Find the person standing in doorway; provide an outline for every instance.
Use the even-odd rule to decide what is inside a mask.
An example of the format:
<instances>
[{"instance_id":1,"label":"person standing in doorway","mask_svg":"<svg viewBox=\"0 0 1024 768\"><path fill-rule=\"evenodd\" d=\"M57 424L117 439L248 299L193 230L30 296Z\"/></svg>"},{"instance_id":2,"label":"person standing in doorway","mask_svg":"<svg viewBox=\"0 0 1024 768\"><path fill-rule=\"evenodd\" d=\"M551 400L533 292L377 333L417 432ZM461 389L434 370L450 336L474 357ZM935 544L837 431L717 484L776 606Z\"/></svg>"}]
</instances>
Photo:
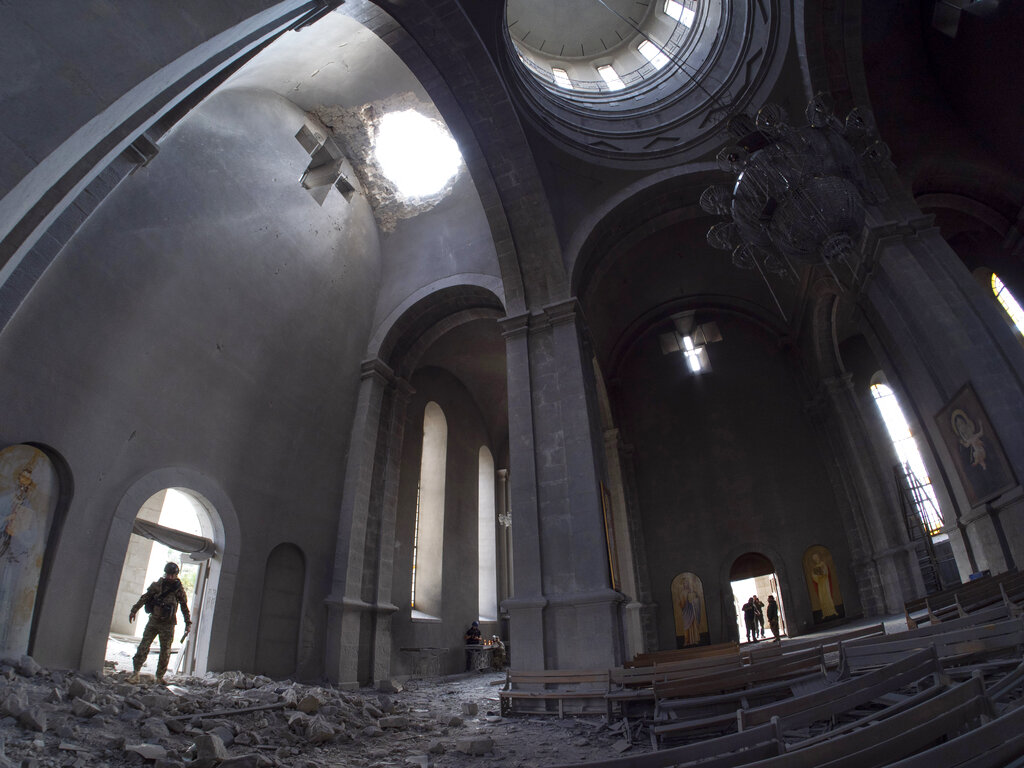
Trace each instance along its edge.
<instances>
[{"instance_id":1,"label":"person standing in doorway","mask_svg":"<svg viewBox=\"0 0 1024 768\"><path fill-rule=\"evenodd\" d=\"M753 597L746 602L742 608L743 612L747 638L747 642L757 642L757 633L756 607L754 606Z\"/></svg>"},{"instance_id":2,"label":"person standing in doorway","mask_svg":"<svg viewBox=\"0 0 1024 768\"><path fill-rule=\"evenodd\" d=\"M150 617L144 631L136 653L133 658L134 673L129 677L129 681L135 683L139 682L139 673L148 655L153 640L158 637L160 644L160 651L156 674L156 683L165 684L165 674L168 666L175 628L177 611L180 606L185 623L185 632L182 639L190 632L191 620L184 589L178 576L179 566L173 562L168 562L164 569L164 576L151 584L147 590L130 610L129 621L134 622L138 610L144 606Z\"/></svg>"},{"instance_id":3,"label":"person standing in doorway","mask_svg":"<svg viewBox=\"0 0 1024 768\"><path fill-rule=\"evenodd\" d=\"M769 626L773 634L775 642L781 642L780 633L778 604L775 600L774 595L769 595L767 599L766 611L766 615Z\"/></svg>"},{"instance_id":4,"label":"person standing in doorway","mask_svg":"<svg viewBox=\"0 0 1024 768\"><path fill-rule=\"evenodd\" d=\"M757 625L755 632L755 636L759 636L761 639L765 639L765 628L764 605L756 594L751 597L755 608Z\"/></svg>"}]
</instances>

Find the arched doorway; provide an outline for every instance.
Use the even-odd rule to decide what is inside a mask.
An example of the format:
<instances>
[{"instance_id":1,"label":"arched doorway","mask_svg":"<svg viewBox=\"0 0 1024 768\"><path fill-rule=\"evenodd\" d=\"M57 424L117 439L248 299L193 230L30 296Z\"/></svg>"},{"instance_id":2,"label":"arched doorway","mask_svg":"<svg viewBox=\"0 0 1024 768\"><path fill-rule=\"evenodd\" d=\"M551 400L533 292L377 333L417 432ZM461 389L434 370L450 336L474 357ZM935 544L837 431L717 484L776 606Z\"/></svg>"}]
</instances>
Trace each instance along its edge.
<instances>
[{"instance_id":1,"label":"arched doorway","mask_svg":"<svg viewBox=\"0 0 1024 768\"><path fill-rule=\"evenodd\" d=\"M743 605L754 596L767 606L769 596L773 595L779 606L780 635L786 635L786 621L779 580L772 562L769 558L759 552L747 552L736 559L731 567L729 576L737 620L738 636L741 642L748 636L744 620ZM764 632L766 637L771 638L771 632L765 619Z\"/></svg>"},{"instance_id":2,"label":"arched doorway","mask_svg":"<svg viewBox=\"0 0 1024 768\"><path fill-rule=\"evenodd\" d=\"M134 624L128 620L130 609L147 587L163 575L164 566L169 562L177 563L192 615L193 631L186 642L176 633L172 647L171 672L190 673L205 665L206 645L201 638L208 637L207 625L212 618L203 616L204 594L210 579L210 562L216 551L213 541L215 528L212 512L198 496L183 488L166 488L149 497L140 508L134 522L118 585L107 648L106 660L124 669L131 669L131 656L146 624L146 617L141 611ZM155 642L143 671L151 671L155 666L158 646Z\"/></svg>"}]
</instances>

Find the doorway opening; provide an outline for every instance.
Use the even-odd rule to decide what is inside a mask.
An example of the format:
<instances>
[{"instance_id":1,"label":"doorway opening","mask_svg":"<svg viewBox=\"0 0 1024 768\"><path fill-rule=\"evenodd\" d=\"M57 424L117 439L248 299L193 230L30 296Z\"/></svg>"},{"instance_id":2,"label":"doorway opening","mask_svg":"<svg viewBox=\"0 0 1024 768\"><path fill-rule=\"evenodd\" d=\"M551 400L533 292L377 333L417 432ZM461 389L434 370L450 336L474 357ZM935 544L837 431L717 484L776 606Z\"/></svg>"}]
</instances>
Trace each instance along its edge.
<instances>
[{"instance_id":1,"label":"doorway opening","mask_svg":"<svg viewBox=\"0 0 1024 768\"><path fill-rule=\"evenodd\" d=\"M771 560L760 553L748 552L736 559L730 570L730 585L732 590L739 640L743 643L748 636L743 607L755 595L763 605L764 624L759 626L754 641L766 638L772 640L772 633L767 620L766 609L769 596L773 596L779 607L780 637L787 635L785 613L779 580Z\"/></svg>"},{"instance_id":2,"label":"doorway opening","mask_svg":"<svg viewBox=\"0 0 1024 768\"><path fill-rule=\"evenodd\" d=\"M149 617L143 612L139 612L134 623L129 621L130 610L149 585L161 578L166 564L172 561L180 566L179 577L185 590L192 621L192 631L183 642L183 622L179 611L168 672L190 674L205 665L207 629L212 616L202 616L206 587L210 579L210 566L215 550L213 542L214 526L210 511L197 497L185 489L167 488L150 497L141 507L134 523L118 587L105 659L121 669L132 670L132 657ZM155 672L159 650L159 641L153 643L142 671Z\"/></svg>"}]
</instances>

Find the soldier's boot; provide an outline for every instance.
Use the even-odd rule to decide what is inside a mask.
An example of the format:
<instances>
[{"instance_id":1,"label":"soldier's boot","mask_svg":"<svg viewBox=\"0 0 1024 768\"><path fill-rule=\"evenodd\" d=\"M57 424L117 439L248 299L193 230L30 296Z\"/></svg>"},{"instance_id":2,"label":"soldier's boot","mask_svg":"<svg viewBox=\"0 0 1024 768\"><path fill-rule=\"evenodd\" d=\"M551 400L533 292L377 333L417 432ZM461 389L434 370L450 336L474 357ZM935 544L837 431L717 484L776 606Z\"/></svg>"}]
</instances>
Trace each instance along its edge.
<instances>
[{"instance_id":1,"label":"soldier's boot","mask_svg":"<svg viewBox=\"0 0 1024 768\"><path fill-rule=\"evenodd\" d=\"M156 683L160 685L166 685L167 683L164 676L160 676L156 677Z\"/></svg>"},{"instance_id":2,"label":"soldier's boot","mask_svg":"<svg viewBox=\"0 0 1024 768\"><path fill-rule=\"evenodd\" d=\"M127 679L127 682L135 684L140 682L139 670L135 670Z\"/></svg>"}]
</instances>

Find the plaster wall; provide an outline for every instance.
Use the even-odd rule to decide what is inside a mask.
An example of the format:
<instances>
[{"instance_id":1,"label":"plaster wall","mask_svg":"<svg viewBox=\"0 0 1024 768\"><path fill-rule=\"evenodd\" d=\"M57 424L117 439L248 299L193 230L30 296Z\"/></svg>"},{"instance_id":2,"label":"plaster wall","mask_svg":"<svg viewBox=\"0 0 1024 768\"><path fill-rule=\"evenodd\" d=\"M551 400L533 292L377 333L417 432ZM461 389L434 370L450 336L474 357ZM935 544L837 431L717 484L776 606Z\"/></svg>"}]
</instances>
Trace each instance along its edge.
<instances>
[{"instance_id":1,"label":"plaster wall","mask_svg":"<svg viewBox=\"0 0 1024 768\"><path fill-rule=\"evenodd\" d=\"M837 568L847 616L861 613L849 561L848 547L823 457L819 455L794 366L764 331L734 315L715 315L724 339L708 347L712 372L691 376L681 355L662 355L655 331L642 336L625 360L618 389L619 421L624 439L634 446L637 490L653 599L658 606L658 641L661 648L676 647L670 584L678 572L695 572L703 581L712 643L735 637L735 622L728 576L733 560L746 552L759 552L771 559L781 584L783 602L791 634L811 627L812 614L802 569L803 552L812 545L824 545L831 551Z\"/></svg>"},{"instance_id":2,"label":"plaster wall","mask_svg":"<svg viewBox=\"0 0 1024 768\"><path fill-rule=\"evenodd\" d=\"M76 486L54 561L52 588L44 597L34 653L44 665L77 666L100 561L96 541L105 538L118 502L135 479L162 467L193 467L224 489L239 514L242 558L236 583L253 598L233 600L225 665L244 669L253 666L263 570L270 551L283 540L292 541L308 555L310 583L304 618L300 675L321 673L322 616L310 608L322 602L332 559L332 537L342 488L341 474L379 273L377 231L368 205L357 195L350 203L334 193L319 207L297 180L309 157L293 138L305 115L294 106L272 93L234 89L213 95L165 137L159 156L125 181L84 225L43 277L0 337L0 359L17 362L0 369L0 395L14 407L0 429L0 442L41 441L66 457Z\"/></svg>"},{"instance_id":3,"label":"plaster wall","mask_svg":"<svg viewBox=\"0 0 1024 768\"><path fill-rule=\"evenodd\" d=\"M26 174L75 131L111 105L133 87L179 57L232 26L267 8L299 5L295 2L277 3L273 0L232 0L210 4L201 0L188 0L170 5L149 0L103 0L91 3L69 3L58 0L42 0L26 4L6 4L0 12L0 68L6 74L0 83L0 112L5 116L0 131L0 198Z\"/></svg>"},{"instance_id":4,"label":"plaster wall","mask_svg":"<svg viewBox=\"0 0 1024 768\"><path fill-rule=\"evenodd\" d=\"M488 444L485 426L478 408L461 382L448 372L438 368L425 368L417 371L411 379L416 392L409 405L403 452L395 546L393 596L399 611L392 617L392 674L403 677L417 672L415 655L399 649L429 647L449 649L440 657L439 674L457 673L464 669L463 637L466 629L478 616L478 508L479 448ZM436 620L413 620L410 609L412 548L418 478L423 437L423 416L426 403L436 402L444 413L448 425L441 613ZM483 636L497 633L496 623L481 622ZM419 557L431 557L438 553L420 550Z\"/></svg>"}]
</instances>

